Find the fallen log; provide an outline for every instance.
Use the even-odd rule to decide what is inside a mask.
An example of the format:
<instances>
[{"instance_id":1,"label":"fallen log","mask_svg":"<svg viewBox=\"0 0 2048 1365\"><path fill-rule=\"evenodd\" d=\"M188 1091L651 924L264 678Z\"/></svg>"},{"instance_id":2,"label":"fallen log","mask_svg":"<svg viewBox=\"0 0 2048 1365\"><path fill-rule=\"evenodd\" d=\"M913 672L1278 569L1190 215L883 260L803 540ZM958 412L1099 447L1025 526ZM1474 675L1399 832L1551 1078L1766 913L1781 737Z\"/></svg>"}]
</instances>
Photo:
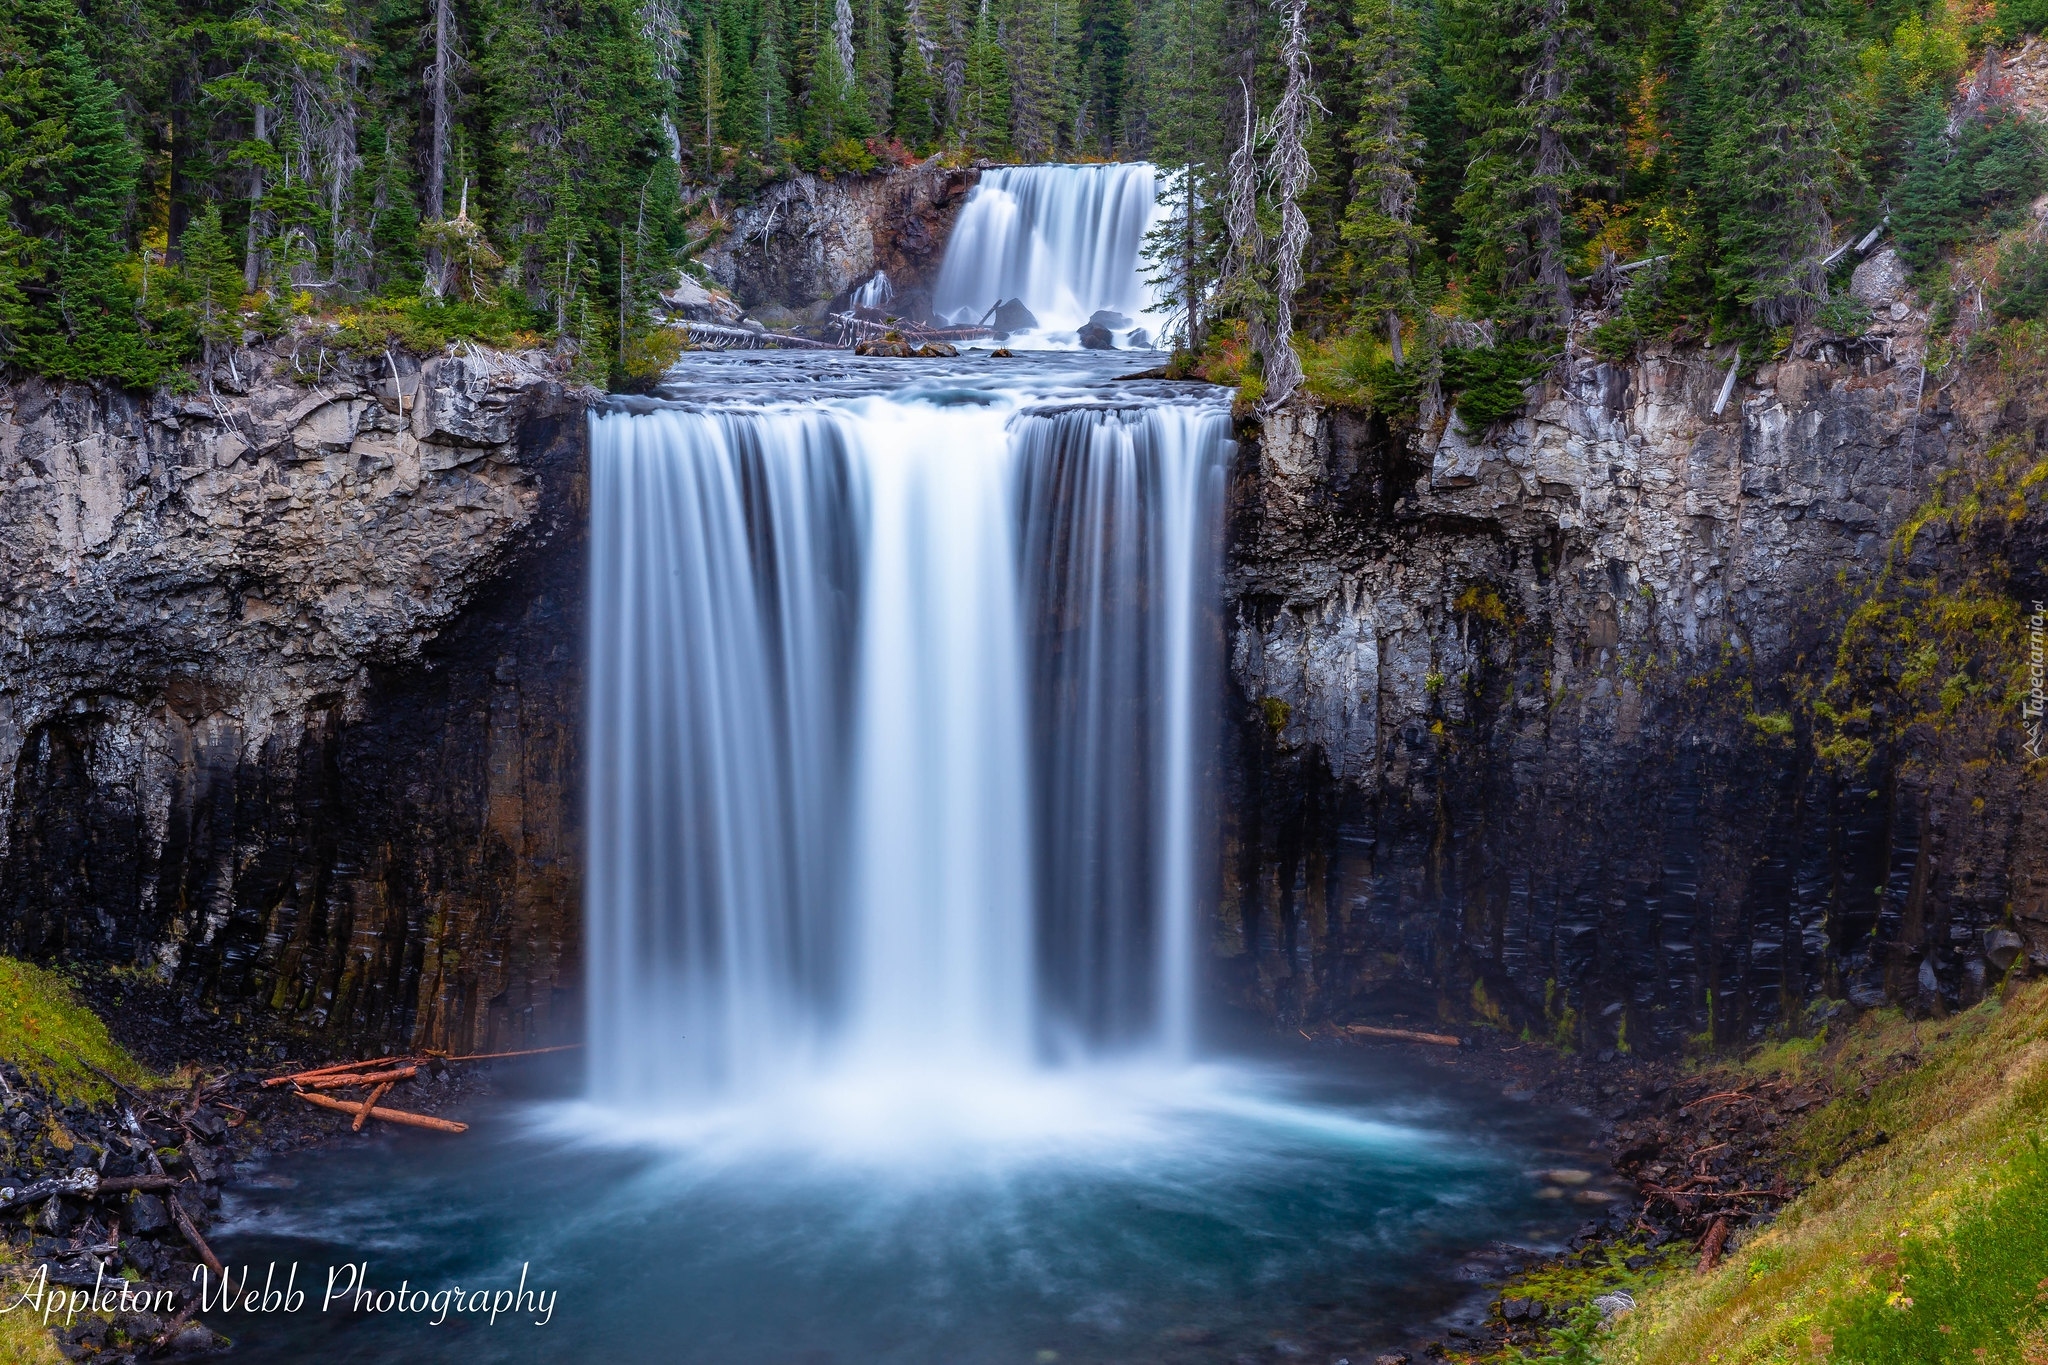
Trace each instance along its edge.
<instances>
[{"instance_id":1,"label":"fallen log","mask_svg":"<svg viewBox=\"0 0 2048 1365\"><path fill-rule=\"evenodd\" d=\"M302 1081L300 1085L315 1089L335 1089L361 1085L377 1085L411 1078L416 1075L417 1068L414 1063L392 1070L363 1074L341 1074Z\"/></svg>"},{"instance_id":2,"label":"fallen log","mask_svg":"<svg viewBox=\"0 0 2048 1365\"><path fill-rule=\"evenodd\" d=\"M200 1234L175 1193L167 1193L166 1198L167 1207L180 1231L202 1260L215 1275L224 1277L225 1273L221 1262Z\"/></svg>"},{"instance_id":3,"label":"fallen log","mask_svg":"<svg viewBox=\"0 0 2048 1365\"><path fill-rule=\"evenodd\" d=\"M1725 1215L1716 1217L1705 1236L1697 1273L1704 1274L1710 1272L1718 1262L1728 1234L1728 1221Z\"/></svg>"},{"instance_id":4,"label":"fallen log","mask_svg":"<svg viewBox=\"0 0 2048 1365\"><path fill-rule=\"evenodd\" d=\"M433 1130L454 1133L467 1132L467 1124L395 1109L372 1108L369 1116L374 1119ZM292 1092L303 1101L321 1107L352 1115L361 1111L362 1105L304 1091Z\"/></svg>"},{"instance_id":5,"label":"fallen log","mask_svg":"<svg viewBox=\"0 0 2048 1365\"><path fill-rule=\"evenodd\" d=\"M795 335L721 324L686 321L671 324L685 331L693 345L700 345L700 349L802 349L825 350L839 349L826 343Z\"/></svg>"},{"instance_id":6,"label":"fallen log","mask_svg":"<svg viewBox=\"0 0 2048 1365\"><path fill-rule=\"evenodd\" d=\"M167 1175L140 1175L106 1178L99 1181L94 1193L101 1196L136 1191L146 1191L172 1188L179 1182Z\"/></svg>"},{"instance_id":7,"label":"fallen log","mask_svg":"<svg viewBox=\"0 0 2048 1365\"><path fill-rule=\"evenodd\" d=\"M351 1131L360 1132L371 1115L378 1101L384 1097L392 1088L395 1082L390 1080L386 1080L375 1086L362 1104L351 1125Z\"/></svg>"},{"instance_id":8,"label":"fallen log","mask_svg":"<svg viewBox=\"0 0 2048 1365\"><path fill-rule=\"evenodd\" d=\"M445 1057L441 1059L448 1063L511 1058L548 1054L581 1049L585 1044L576 1043L548 1047L484 1054Z\"/></svg>"},{"instance_id":9,"label":"fallen log","mask_svg":"<svg viewBox=\"0 0 2048 1365\"><path fill-rule=\"evenodd\" d=\"M45 1200L51 1196L63 1194L82 1196L91 1196L99 1186L98 1174L90 1168L80 1167L68 1175L46 1178L22 1187L0 1187L0 1211Z\"/></svg>"},{"instance_id":10,"label":"fallen log","mask_svg":"<svg viewBox=\"0 0 2048 1365\"><path fill-rule=\"evenodd\" d=\"M369 1067L414 1061L411 1057L397 1056L387 1056L379 1058L333 1064L327 1066L299 1071L264 1080L261 1084L266 1088L347 1071L359 1071Z\"/></svg>"},{"instance_id":11,"label":"fallen log","mask_svg":"<svg viewBox=\"0 0 2048 1365\"><path fill-rule=\"evenodd\" d=\"M1357 1035L1453 1047L1462 1047L1462 1040L1456 1036L1408 1030L1354 1024L1344 1026L1345 1032Z\"/></svg>"}]
</instances>

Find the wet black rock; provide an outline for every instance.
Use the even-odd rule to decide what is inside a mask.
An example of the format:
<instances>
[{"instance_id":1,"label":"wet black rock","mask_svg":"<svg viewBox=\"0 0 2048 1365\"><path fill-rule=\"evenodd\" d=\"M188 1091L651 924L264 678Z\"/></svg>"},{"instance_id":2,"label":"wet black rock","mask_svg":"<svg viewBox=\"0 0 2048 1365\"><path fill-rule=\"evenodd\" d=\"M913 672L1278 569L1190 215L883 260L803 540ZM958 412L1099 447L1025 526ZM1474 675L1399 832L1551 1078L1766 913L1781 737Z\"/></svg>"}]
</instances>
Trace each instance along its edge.
<instances>
[{"instance_id":1,"label":"wet black rock","mask_svg":"<svg viewBox=\"0 0 2048 1365\"><path fill-rule=\"evenodd\" d=\"M1108 329L1092 322L1077 330L1077 336L1080 344L1084 349L1099 350L1107 350L1116 349L1113 336Z\"/></svg>"},{"instance_id":2,"label":"wet black rock","mask_svg":"<svg viewBox=\"0 0 2048 1365\"><path fill-rule=\"evenodd\" d=\"M1133 320L1127 316L1111 310L1097 310L1090 317L1088 325L1114 331L1124 330L1133 326Z\"/></svg>"},{"instance_id":3,"label":"wet black rock","mask_svg":"<svg viewBox=\"0 0 2048 1365\"><path fill-rule=\"evenodd\" d=\"M1009 299L998 304L987 324L999 335L1038 328L1039 322L1033 313L1018 299Z\"/></svg>"}]
</instances>

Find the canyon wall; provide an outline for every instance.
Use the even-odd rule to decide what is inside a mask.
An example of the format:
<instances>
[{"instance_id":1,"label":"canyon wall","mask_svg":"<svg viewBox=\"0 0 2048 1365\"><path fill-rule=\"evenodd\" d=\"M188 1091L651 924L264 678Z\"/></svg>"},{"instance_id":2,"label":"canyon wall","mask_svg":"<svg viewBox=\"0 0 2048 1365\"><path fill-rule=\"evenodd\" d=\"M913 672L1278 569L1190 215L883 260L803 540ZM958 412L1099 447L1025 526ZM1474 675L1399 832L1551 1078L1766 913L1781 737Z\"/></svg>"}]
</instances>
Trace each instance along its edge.
<instances>
[{"instance_id":1,"label":"canyon wall","mask_svg":"<svg viewBox=\"0 0 2048 1365\"><path fill-rule=\"evenodd\" d=\"M1943 384L1921 372L1925 324L1888 252L1858 270L1857 286L1880 320L1864 338L1809 337L1742 383L1716 417L1727 361L1663 352L1620 367L1575 354L1521 417L1480 438L1448 419L1397 440L1383 425L1306 401L1275 414L1246 446L1235 477L1225 606L1231 689L1217 970L1236 999L1287 1018L1472 1019L1592 1046L1673 1049L1708 1033L1723 1042L1756 1037L1826 998L1939 1010L1972 1003L2007 970L2048 964L2048 805L2023 753L2017 703L1983 697L1888 744L1854 739L1885 718L1814 709L1832 673L1844 619L1879 583L1898 529L1951 471L1990 450L2034 460L2048 410L2036 381L1979 363ZM2048 527L2016 513L1984 566L2008 600L2040 598ZM1886 583L1935 582L1941 560L1989 553L1931 522ZM1816 713L1857 753L1863 764L1817 758Z\"/></svg>"},{"instance_id":2,"label":"canyon wall","mask_svg":"<svg viewBox=\"0 0 2048 1365\"><path fill-rule=\"evenodd\" d=\"M711 275L748 311L769 324L820 321L828 310L845 307L846 295L882 269L897 291L891 307L910 317L927 307L953 221L980 176L975 168L950 169L929 162L880 174L826 178L804 173L774 184L755 200L729 210L729 230L702 258Z\"/></svg>"},{"instance_id":3,"label":"canyon wall","mask_svg":"<svg viewBox=\"0 0 2048 1365\"><path fill-rule=\"evenodd\" d=\"M469 1048L557 1032L574 991L577 969L578 681L586 477L583 405L543 355L339 360L308 336L219 365L212 394L139 397L96 386L20 381L0 400L0 952L150 966L184 985L195 1002L227 1012L266 1008L335 1036Z\"/></svg>"}]
</instances>

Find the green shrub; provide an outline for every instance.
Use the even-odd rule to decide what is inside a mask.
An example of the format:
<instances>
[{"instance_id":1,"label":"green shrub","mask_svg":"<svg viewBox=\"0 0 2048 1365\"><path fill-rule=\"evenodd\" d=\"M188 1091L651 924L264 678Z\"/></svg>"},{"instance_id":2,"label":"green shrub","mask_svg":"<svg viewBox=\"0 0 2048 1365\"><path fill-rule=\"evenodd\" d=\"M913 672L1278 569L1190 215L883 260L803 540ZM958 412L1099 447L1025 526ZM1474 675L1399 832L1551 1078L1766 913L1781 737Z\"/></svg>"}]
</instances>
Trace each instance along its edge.
<instances>
[{"instance_id":1,"label":"green shrub","mask_svg":"<svg viewBox=\"0 0 2048 1365\"><path fill-rule=\"evenodd\" d=\"M1490 348L1447 348L1443 353L1442 388L1467 431L1479 432L1520 412L1527 403L1525 387L1547 370L1553 353L1531 343L1510 343Z\"/></svg>"},{"instance_id":2,"label":"green shrub","mask_svg":"<svg viewBox=\"0 0 2048 1365\"><path fill-rule=\"evenodd\" d=\"M1998 263L1998 279L1989 301L1995 314L2005 320L2029 320L2048 317L2048 242L2021 242L2001 253Z\"/></svg>"}]
</instances>

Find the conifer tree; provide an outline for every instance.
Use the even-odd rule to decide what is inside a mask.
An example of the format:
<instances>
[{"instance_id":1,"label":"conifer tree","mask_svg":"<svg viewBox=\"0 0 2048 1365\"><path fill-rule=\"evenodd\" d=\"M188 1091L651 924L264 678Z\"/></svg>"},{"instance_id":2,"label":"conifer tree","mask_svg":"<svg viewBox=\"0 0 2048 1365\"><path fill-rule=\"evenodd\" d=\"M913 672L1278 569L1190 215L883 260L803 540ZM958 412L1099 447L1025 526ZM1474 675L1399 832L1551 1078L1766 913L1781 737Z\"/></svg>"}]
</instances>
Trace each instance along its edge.
<instances>
[{"instance_id":1,"label":"conifer tree","mask_svg":"<svg viewBox=\"0 0 2048 1365\"><path fill-rule=\"evenodd\" d=\"M970 146L996 153L1008 145L1011 108L1009 72L990 10L990 0L981 0L966 54L957 125L960 135Z\"/></svg>"},{"instance_id":2,"label":"conifer tree","mask_svg":"<svg viewBox=\"0 0 2048 1365\"><path fill-rule=\"evenodd\" d=\"M895 133L912 148L924 148L936 140L945 123L945 104L940 68L940 47L929 16L930 0L904 0L902 29L903 37L895 96Z\"/></svg>"},{"instance_id":3,"label":"conifer tree","mask_svg":"<svg viewBox=\"0 0 2048 1365\"><path fill-rule=\"evenodd\" d=\"M1181 341L1192 350L1202 345L1209 319L1207 301L1227 240L1218 223L1224 138L1221 101L1215 97L1222 78L1222 10L1219 0L1158 0L1142 16L1134 62L1144 95L1132 117L1143 127L1143 146L1163 168L1164 219L1148 236L1145 250L1151 284L1172 302Z\"/></svg>"},{"instance_id":4,"label":"conifer tree","mask_svg":"<svg viewBox=\"0 0 2048 1365\"><path fill-rule=\"evenodd\" d=\"M1596 69L1593 26L1587 16L1593 0L1463 0L1449 47L1455 49L1462 119L1473 130L1472 149L1457 207L1462 219L1460 249L1480 294L1516 333L1543 340L1557 336L1566 324L1571 304L1565 254L1566 210L1573 198L1598 183L1601 143L1612 135L1596 118L1590 88Z\"/></svg>"},{"instance_id":5,"label":"conifer tree","mask_svg":"<svg viewBox=\"0 0 2048 1365\"><path fill-rule=\"evenodd\" d=\"M889 34L882 0L863 0L859 38L854 66L856 86L866 102L867 111L873 128L883 130L889 128L895 93L890 50Z\"/></svg>"},{"instance_id":6,"label":"conifer tree","mask_svg":"<svg viewBox=\"0 0 2048 1365\"><path fill-rule=\"evenodd\" d=\"M1025 160L1049 160L1061 152L1073 123L1078 69L1075 54L1079 36L1073 0L1014 0L1003 37L1009 61L1011 84L1010 128L1012 145Z\"/></svg>"},{"instance_id":7,"label":"conifer tree","mask_svg":"<svg viewBox=\"0 0 2048 1365\"><path fill-rule=\"evenodd\" d=\"M27 66L11 72L7 87L18 103L0 113L11 126L0 130L0 154L8 157L0 190L7 200L15 292L30 302L9 307L10 360L32 370L72 378L108 376L136 386L153 382L164 369L165 356L140 329L135 294L124 273L124 231L141 161L119 118L116 91L88 58L73 8L62 0L18 0L11 16L0 20L0 55ZM30 149L42 153L31 162L20 159Z\"/></svg>"},{"instance_id":8,"label":"conifer tree","mask_svg":"<svg viewBox=\"0 0 2048 1365\"><path fill-rule=\"evenodd\" d=\"M181 239L184 275L193 301L194 329L203 347L202 360L210 385L215 357L225 351L232 364L232 353L243 341L240 309L243 282L236 246L223 227L218 205L210 203L188 226Z\"/></svg>"},{"instance_id":9,"label":"conifer tree","mask_svg":"<svg viewBox=\"0 0 2048 1365\"><path fill-rule=\"evenodd\" d=\"M1352 197L1340 231L1351 256L1355 305L1365 325L1385 332L1397 364L1402 360L1402 318L1415 307L1414 271L1427 237L1415 223L1416 191L1415 167L1424 145L1414 126L1413 100L1423 83L1419 17L1412 0L1355 0L1352 17L1356 35L1348 45L1356 96L1356 120L1349 143L1355 160Z\"/></svg>"},{"instance_id":10,"label":"conifer tree","mask_svg":"<svg viewBox=\"0 0 2048 1365\"><path fill-rule=\"evenodd\" d=\"M1716 274L1723 299L1750 312L1764 326L1776 328L1810 314L1826 294L1820 262L1827 250L1830 227L1827 204L1835 179L1832 106L1841 73L1841 53L1827 26L1804 11L1816 0L1723 0L1701 47L1714 133L1705 158L1721 256Z\"/></svg>"},{"instance_id":11,"label":"conifer tree","mask_svg":"<svg viewBox=\"0 0 2048 1365\"><path fill-rule=\"evenodd\" d=\"M754 143L765 149L772 148L776 139L792 132L789 110L789 90L785 73L782 43L783 13L780 0L763 0L760 13L760 32L753 56L752 86L754 106L750 111Z\"/></svg>"}]
</instances>

